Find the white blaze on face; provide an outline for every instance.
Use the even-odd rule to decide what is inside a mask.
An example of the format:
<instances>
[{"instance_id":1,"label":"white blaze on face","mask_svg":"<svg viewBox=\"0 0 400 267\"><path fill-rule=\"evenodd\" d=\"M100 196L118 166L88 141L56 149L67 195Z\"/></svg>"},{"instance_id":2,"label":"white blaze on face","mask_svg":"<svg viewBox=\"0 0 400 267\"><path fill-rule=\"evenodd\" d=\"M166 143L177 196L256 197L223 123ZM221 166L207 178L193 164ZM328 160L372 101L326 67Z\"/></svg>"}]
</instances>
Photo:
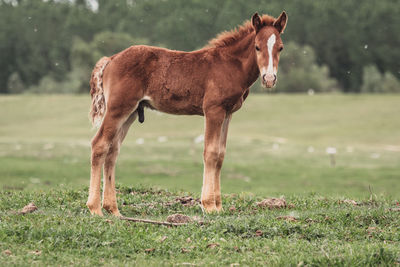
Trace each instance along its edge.
<instances>
[{"instance_id":1,"label":"white blaze on face","mask_svg":"<svg viewBox=\"0 0 400 267\"><path fill-rule=\"evenodd\" d=\"M273 53L273 48L276 42L276 35L272 33L267 42L268 57L269 59L267 68L263 67L261 71L261 76L266 75L266 77L274 77L274 74L276 74L276 68L274 68L273 63L273 58L272 51Z\"/></svg>"},{"instance_id":2,"label":"white blaze on face","mask_svg":"<svg viewBox=\"0 0 400 267\"><path fill-rule=\"evenodd\" d=\"M267 42L268 54L269 58L267 70L266 72L268 72L265 74L272 75L274 74L273 61L272 51L276 41L276 37L275 34L272 34L269 38Z\"/></svg>"}]
</instances>

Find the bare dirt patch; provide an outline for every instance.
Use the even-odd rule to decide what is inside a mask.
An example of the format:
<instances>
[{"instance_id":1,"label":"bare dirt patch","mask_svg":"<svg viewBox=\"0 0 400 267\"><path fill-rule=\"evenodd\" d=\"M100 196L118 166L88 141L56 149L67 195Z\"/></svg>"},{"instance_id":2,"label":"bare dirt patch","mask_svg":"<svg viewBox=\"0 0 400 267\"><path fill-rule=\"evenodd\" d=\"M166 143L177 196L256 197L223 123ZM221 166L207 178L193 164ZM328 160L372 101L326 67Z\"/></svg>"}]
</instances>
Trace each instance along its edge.
<instances>
[{"instance_id":1,"label":"bare dirt patch","mask_svg":"<svg viewBox=\"0 0 400 267\"><path fill-rule=\"evenodd\" d=\"M279 216L275 219L282 220L283 220L291 222L296 222L298 219L293 216Z\"/></svg>"},{"instance_id":2,"label":"bare dirt patch","mask_svg":"<svg viewBox=\"0 0 400 267\"><path fill-rule=\"evenodd\" d=\"M189 196L184 196L182 197L178 197L174 200L177 202L183 205L184 206L192 206L200 204L200 200L199 198L195 199L193 197Z\"/></svg>"},{"instance_id":3,"label":"bare dirt patch","mask_svg":"<svg viewBox=\"0 0 400 267\"><path fill-rule=\"evenodd\" d=\"M12 255L12 254L11 250L6 249L6 250L3 251L3 254L8 256Z\"/></svg>"},{"instance_id":4,"label":"bare dirt patch","mask_svg":"<svg viewBox=\"0 0 400 267\"><path fill-rule=\"evenodd\" d=\"M34 255L39 256L43 253L41 252L43 251L37 250L29 252Z\"/></svg>"},{"instance_id":5,"label":"bare dirt patch","mask_svg":"<svg viewBox=\"0 0 400 267\"><path fill-rule=\"evenodd\" d=\"M143 250L147 253L151 253L155 251L155 248L150 248Z\"/></svg>"},{"instance_id":6,"label":"bare dirt patch","mask_svg":"<svg viewBox=\"0 0 400 267\"><path fill-rule=\"evenodd\" d=\"M25 206L22 210L18 212L18 214L22 214L23 215L29 213L31 213L37 210L38 209L36 205L33 203L29 203L29 204Z\"/></svg>"},{"instance_id":7,"label":"bare dirt patch","mask_svg":"<svg viewBox=\"0 0 400 267\"><path fill-rule=\"evenodd\" d=\"M276 209L285 208L287 207L287 203L285 199L283 198L268 198L256 203L256 205L261 208Z\"/></svg>"},{"instance_id":8,"label":"bare dirt patch","mask_svg":"<svg viewBox=\"0 0 400 267\"><path fill-rule=\"evenodd\" d=\"M360 204L358 203L354 200L348 199L344 199L346 200L339 200L339 204L348 204L356 206Z\"/></svg>"},{"instance_id":9,"label":"bare dirt patch","mask_svg":"<svg viewBox=\"0 0 400 267\"><path fill-rule=\"evenodd\" d=\"M255 233L256 236L262 236L263 235L263 231L261 230L257 230Z\"/></svg>"},{"instance_id":10,"label":"bare dirt patch","mask_svg":"<svg viewBox=\"0 0 400 267\"><path fill-rule=\"evenodd\" d=\"M212 249L213 249L220 246L218 243L211 243L209 244L205 247Z\"/></svg>"},{"instance_id":11,"label":"bare dirt patch","mask_svg":"<svg viewBox=\"0 0 400 267\"><path fill-rule=\"evenodd\" d=\"M182 214L174 214L167 217L166 221L172 223L188 223L193 221L194 220L190 217Z\"/></svg>"}]
</instances>

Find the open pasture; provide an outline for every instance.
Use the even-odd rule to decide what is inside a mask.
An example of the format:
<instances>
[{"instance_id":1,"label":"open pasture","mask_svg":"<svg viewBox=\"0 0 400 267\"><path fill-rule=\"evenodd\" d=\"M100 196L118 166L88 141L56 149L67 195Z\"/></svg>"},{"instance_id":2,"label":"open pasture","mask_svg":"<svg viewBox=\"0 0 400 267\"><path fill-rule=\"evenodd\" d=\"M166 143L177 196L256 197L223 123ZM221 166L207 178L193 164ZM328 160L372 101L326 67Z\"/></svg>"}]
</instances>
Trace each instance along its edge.
<instances>
[{"instance_id":1,"label":"open pasture","mask_svg":"<svg viewBox=\"0 0 400 267\"><path fill-rule=\"evenodd\" d=\"M168 215L179 213L199 218L202 223L194 222L184 226L170 227L122 221L109 215L104 218L91 216L85 205L89 180L90 137L94 134L87 119L89 96L0 96L0 265L85 265L212 266L265 265L276 266L337 265L342 266L397 265L400 259L400 214L399 210L400 186L400 119L400 97L391 95L313 95L253 95L233 117L228 138L228 150L222 172L223 213L204 215L198 204L202 180L202 141L203 121L201 117L185 117L171 116L146 110L144 124L134 123L125 141L117 164L118 204L123 215L164 221ZM257 202L268 197L284 197L288 204L285 208L271 210L258 207ZM29 202L33 202L40 208L32 214L21 215L17 212ZM328 147L336 147L335 166L331 166L331 157L325 153Z\"/></svg>"},{"instance_id":2,"label":"open pasture","mask_svg":"<svg viewBox=\"0 0 400 267\"><path fill-rule=\"evenodd\" d=\"M312 96L298 95L252 95L233 117L228 134L228 148L222 172L222 193L249 192L260 195L300 194L311 192L332 196L366 197L370 195L370 187L373 193L399 197L400 193L400 118L400 97L395 95L316 95ZM1 96L0 102L0 182L2 189L42 189L58 187L64 185L70 188L81 188L89 183L90 140L94 134L87 117L90 100L88 96ZM200 193L202 181L202 148L203 118L198 116L173 116L146 110L144 124L134 122L124 143L117 163L116 182L123 185L150 185L168 189L181 189ZM336 147L335 167L331 167L331 158L326 152L327 147Z\"/></svg>"},{"instance_id":3,"label":"open pasture","mask_svg":"<svg viewBox=\"0 0 400 267\"><path fill-rule=\"evenodd\" d=\"M269 210L258 207L257 202L264 198L245 193L237 194L225 194L223 199L224 211L220 214L203 215L195 200L182 204L184 199L195 198L200 195L181 191L167 191L142 187L118 187L118 197L122 215L159 220L164 220L171 214L181 213L193 217L198 216L203 223L193 222L183 226L171 227L122 221L109 215L104 218L90 215L85 205L88 189L52 189L35 193L20 191L0 192L0 251L0 265L32 265L127 266L275 266L395 266L399 263L400 221L399 202L393 199L377 197L359 199L355 202L338 197L332 198L318 194L296 195L292 194L286 197L287 208ZM39 209L31 214L20 215L16 212L33 200Z\"/></svg>"}]
</instances>

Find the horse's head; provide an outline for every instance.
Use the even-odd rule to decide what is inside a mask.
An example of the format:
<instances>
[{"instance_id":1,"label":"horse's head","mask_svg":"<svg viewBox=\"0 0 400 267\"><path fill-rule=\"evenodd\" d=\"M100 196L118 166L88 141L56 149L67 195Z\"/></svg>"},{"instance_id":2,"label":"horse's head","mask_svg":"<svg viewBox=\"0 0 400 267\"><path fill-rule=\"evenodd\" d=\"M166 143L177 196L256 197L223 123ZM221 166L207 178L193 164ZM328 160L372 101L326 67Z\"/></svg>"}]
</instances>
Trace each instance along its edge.
<instances>
[{"instance_id":1,"label":"horse's head","mask_svg":"<svg viewBox=\"0 0 400 267\"><path fill-rule=\"evenodd\" d=\"M254 28L256 33L255 42L255 46L258 68L259 68L262 84L264 87L271 88L274 86L277 80L277 72L279 60L280 53L283 49L283 43L280 36L283 32L286 26L287 22L287 16L285 12L280 13L282 14L271 24L267 26L256 12L252 18L252 24Z\"/></svg>"}]
</instances>

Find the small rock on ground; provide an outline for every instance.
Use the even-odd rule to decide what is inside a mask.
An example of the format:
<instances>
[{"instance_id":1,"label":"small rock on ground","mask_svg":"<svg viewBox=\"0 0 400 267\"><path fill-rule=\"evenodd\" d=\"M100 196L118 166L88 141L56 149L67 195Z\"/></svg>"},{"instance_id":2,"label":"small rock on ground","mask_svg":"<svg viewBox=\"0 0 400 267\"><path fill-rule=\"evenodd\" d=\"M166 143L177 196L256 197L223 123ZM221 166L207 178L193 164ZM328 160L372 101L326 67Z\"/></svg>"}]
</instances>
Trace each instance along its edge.
<instances>
[{"instance_id":1,"label":"small rock on ground","mask_svg":"<svg viewBox=\"0 0 400 267\"><path fill-rule=\"evenodd\" d=\"M30 203L24 207L19 213L20 214L24 214L31 213L37 210L38 209L37 207L34 203Z\"/></svg>"},{"instance_id":2,"label":"small rock on ground","mask_svg":"<svg viewBox=\"0 0 400 267\"><path fill-rule=\"evenodd\" d=\"M217 243L211 243L206 246L207 248L211 248L211 249L221 246Z\"/></svg>"},{"instance_id":3,"label":"small rock on ground","mask_svg":"<svg viewBox=\"0 0 400 267\"><path fill-rule=\"evenodd\" d=\"M286 200L282 198L268 198L256 203L256 205L259 207L266 207L270 209L274 209L285 208L287 205Z\"/></svg>"},{"instance_id":4,"label":"small rock on ground","mask_svg":"<svg viewBox=\"0 0 400 267\"><path fill-rule=\"evenodd\" d=\"M341 203L350 204L356 206L359 204L355 201L350 199L345 199L345 200L338 202Z\"/></svg>"},{"instance_id":5,"label":"small rock on ground","mask_svg":"<svg viewBox=\"0 0 400 267\"><path fill-rule=\"evenodd\" d=\"M277 219L282 220L294 222L298 221L296 220L298 219L293 216L278 216Z\"/></svg>"},{"instance_id":6,"label":"small rock on ground","mask_svg":"<svg viewBox=\"0 0 400 267\"><path fill-rule=\"evenodd\" d=\"M3 254L7 255L8 256L9 256L13 253L9 250L7 249L3 251Z\"/></svg>"},{"instance_id":7,"label":"small rock on ground","mask_svg":"<svg viewBox=\"0 0 400 267\"><path fill-rule=\"evenodd\" d=\"M166 220L171 223L187 223L192 222L192 219L188 216L181 214L174 214L169 216L168 216Z\"/></svg>"}]
</instances>

